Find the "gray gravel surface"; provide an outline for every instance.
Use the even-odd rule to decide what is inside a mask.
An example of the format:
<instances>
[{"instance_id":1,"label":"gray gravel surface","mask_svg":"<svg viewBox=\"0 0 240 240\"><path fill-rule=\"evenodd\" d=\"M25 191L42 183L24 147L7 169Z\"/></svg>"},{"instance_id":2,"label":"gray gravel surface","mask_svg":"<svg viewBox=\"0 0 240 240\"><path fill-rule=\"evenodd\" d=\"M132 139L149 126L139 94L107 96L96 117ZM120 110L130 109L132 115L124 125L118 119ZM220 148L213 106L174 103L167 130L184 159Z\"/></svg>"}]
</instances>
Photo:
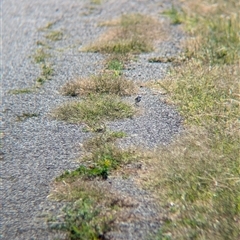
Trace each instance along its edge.
<instances>
[{"instance_id":1,"label":"gray gravel surface","mask_svg":"<svg viewBox=\"0 0 240 240\"><path fill-rule=\"evenodd\" d=\"M2 38L3 46L1 54L3 71L1 96L2 100L1 115L2 119L1 130L1 203L1 228L2 232L0 238L8 240L17 239L64 239L64 235L58 233L50 232L47 226L46 219L49 213L57 213L63 204L46 200L50 190L51 181L63 171L67 169L74 169L77 165L76 158L81 154L81 143L92 135L83 131L82 126L64 123L51 119L49 112L61 103L70 99L59 94L59 88L66 82L77 76L88 76L97 73L103 69L105 56L94 53L84 53L80 51L82 47L98 37L106 28L97 26L99 22L117 17L124 13L139 12L156 16L165 24L169 23L160 17L159 13L170 6L169 1L159 0L141 0L125 1L107 0L99 5L94 5L88 0L67 0L63 1L47 0L36 1L28 0L3 0L1 4L2 24ZM151 148L161 144L168 144L180 130L181 119L176 110L161 101L161 93L154 94L146 88L139 88L139 93L143 96L139 106L139 115L134 118L108 123L110 129L126 131L128 137L121 142L124 146L139 145ZM111 188L123 196L131 196L138 204L130 210L135 218L130 222L119 223L119 230L108 234L109 239L145 239L149 234L157 231L160 226L160 213L147 192L141 190L135 186L132 179L127 179L112 178L111 183ZM177 27L168 25L167 29L173 38L157 44L154 53L140 55L137 61L131 62L124 72L125 76L139 83L163 78L170 64L151 63L147 61L149 57L175 55L180 51L179 44L183 37ZM61 41L49 43L51 56L49 60L54 66L54 75L52 80L45 83L42 88L33 93L13 95L8 91L32 87L40 73L39 65L35 64L32 57L37 48L36 42L44 40L44 32L38 29L50 22L55 22L53 29L62 31L64 36ZM27 113L36 115L30 118L20 118ZM134 102L134 97L125 100Z\"/></svg>"}]
</instances>

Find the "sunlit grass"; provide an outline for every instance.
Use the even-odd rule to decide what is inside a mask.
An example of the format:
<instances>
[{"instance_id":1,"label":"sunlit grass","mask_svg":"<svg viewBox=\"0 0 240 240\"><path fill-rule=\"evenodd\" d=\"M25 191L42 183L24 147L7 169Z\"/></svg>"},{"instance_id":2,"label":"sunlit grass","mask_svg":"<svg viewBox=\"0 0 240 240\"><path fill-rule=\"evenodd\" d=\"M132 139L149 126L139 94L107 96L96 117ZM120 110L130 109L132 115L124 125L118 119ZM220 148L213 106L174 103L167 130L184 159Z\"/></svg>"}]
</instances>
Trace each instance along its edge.
<instances>
[{"instance_id":1,"label":"sunlit grass","mask_svg":"<svg viewBox=\"0 0 240 240\"><path fill-rule=\"evenodd\" d=\"M82 101L75 101L64 104L53 111L53 116L58 119L61 120L72 123L85 123L90 126L93 126L97 124L106 121L110 121L125 118L132 117L135 111L133 106L123 102L121 99L114 95L91 95L91 96Z\"/></svg>"},{"instance_id":2,"label":"sunlit grass","mask_svg":"<svg viewBox=\"0 0 240 240\"><path fill-rule=\"evenodd\" d=\"M146 160L149 171L143 174L144 184L153 191L166 211L163 225L157 237L161 239L240 239L240 153L239 117L239 77L240 72L239 57L240 45L239 5L238 1L219 1L215 2L185 1L182 10L171 9L172 19L176 23L181 23L191 36L191 40L187 41L185 58L183 63L173 68L164 81L159 81L158 85L168 93L169 101L176 104L185 121L185 133L169 146L161 148L150 154L150 159Z\"/></svg>"},{"instance_id":3,"label":"sunlit grass","mask_svg":"<svg viewBox=\"0 0 240 240\"><path fill-rule=\"evenodd\" d=\"M82 78L66 83L62 88L62 93L66 95L74 96L78 96L94 94L114 94L120 96L128 96L134 94L136 91L136 87L132 81L128 80L119 74L117 70L116 69L117 72L113 71L109 71L93 76L84 79Z\"/></svg>"},{"instance_id":4,"label":"sunlit grass","mask_svg":"<svg viewBox=\"0 0 240 240\"><path fill-rule=\"evenodd\" d=\"M104 24L110 27L109 31L104 34L99 40L84 49L88 51L107 53L116 54L126 54L130 53L137 54L143 52L148 52L153 51L153 40L159 38L159 33L161 32L160 36L164 36L164 32L161 27L161 24L151 17L137 13L135 14L128 14L122 15L120 19L110 22Z\"/></svg>"}]
</instances>

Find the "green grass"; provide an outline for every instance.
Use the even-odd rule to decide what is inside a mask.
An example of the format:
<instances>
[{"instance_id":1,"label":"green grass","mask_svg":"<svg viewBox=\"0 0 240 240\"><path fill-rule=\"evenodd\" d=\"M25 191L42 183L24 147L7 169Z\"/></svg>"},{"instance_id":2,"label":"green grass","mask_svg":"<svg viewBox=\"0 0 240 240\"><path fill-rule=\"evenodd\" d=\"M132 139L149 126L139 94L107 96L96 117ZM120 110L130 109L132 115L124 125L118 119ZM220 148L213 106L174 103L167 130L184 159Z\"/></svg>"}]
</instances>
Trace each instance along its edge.
<instances>
[{"instance_id":1,"label":"green grass","mask_svg":"<svg viewBox=\"0 0 240 240\"><path fill-rule=\"evenodd\" d=\"M51 41L58 41L62 40L63 36L63 33L61 31L57 30L53 31L51 31L45 35L45 38Z\"/></svg>"},{"instance_id":2,"label":"green grass","mask_svg":"<svg viewBox=\"0 0 240 240\"><path fill-rule=\"evenodd\" d=\"M102 122L131 117L133 116L135 109L130 105L121 101L117 96L113 95L92 95L82 101L75 101L67 103L59 107L53 111L53 116L58 119L72 123L85 123L90 126L94 126Z\"/></svg>"},{"instance_id":3,"label":"green grass","mask_svg":"<svg viewBox=\"0 0 240 240\"><path fill-rule=\"evenodd\" d=\"M100 40L87 47L85 50L94 52L98 52L114 54L120 54L124 55L129 54L138 54L144 52L148 52L153 51L153 41L156 37L158 32L160 32L160 24L155 20L150 17L137 13L135 14L130 14L122 15L120 21L113 21L113 23L107 23L107 25L111 26L110 30L104 34Z\"/></svg>"},{"instance_id":4,"label":"green grass","mask_svg":"<svg viewBox=\"0 0 240 240\"><path fill-rule=\"evenodd\" d=\"M116 146L115 142L114 144L115 139L124 137L126 135L121 132L115 132L111 133L105 133L95 137L95 138L91 139L84 144L84 148L87 153L87 155L83 158L84 162L89 163L86 165L82 165L78 168L72 171L67 171L57 178L57 180L81 178L87 180L98 178L105 180L113 170L116 170L122 166L134 160L135 156L133 151L129 150L124 150Z\"/></svg>"},{"instance_id":5,"label":"green grass","mask_svg":"<svg viewBox=\"0 0 240 240\"><path fill-rule=\"evenodd\" d=\"M121 214L133 205L132 203L120 196L112 192L110 194L108 187L105 185L99 185L99 182L94 180L90 181L84 181L81 179L69 182L66 178L65 181L59 182L55 182L55 188L49 198L55 200L68 202L62 212L60 216L54 216L48 219L48 224L51 229L66 232L66 237L64 238L73 240L76 239L83 240L88 239L92 240L99 239L106 239L106 233L115 229L114 221L123 221Z\"/></svg>"},{"instance_id":6,"label":"green grass","mask_svg":"<svg viewBox=\"0 0 240 240\"><path fill-rule=\"evenodd\" d=\"M41 76L42 76L46 79L50 79L53 74L54 71L52 65L50 64L43 64L41 67L42 71Z\"/></svg>"},{"instance_id":7,"label":"green grass","mask_svg":"<svg viewBox=\"0 0 240 240\"><path fill-rule=\"evenodd\" d=\"M120 73L120 71L124 70L124 62L116 56L117 57L113 57L107 61L106 68L109 70L113 70Z\"/></svg>"},{"instance_id":8,"label":"green grass","mask_svg":"<svg viewBox=\"0 0 240 240\"><path fill-rule=\"evenodd\" d=\"M163 14L164 15L168 16L171 20L172 24L181 24L183 22L181 14L172 4L172 8L169 10L164 11Z\"/></svg>"},{"instance_id":9,"label":"green grass","mask_svg":"<svg viewBox=\"0 0 240 240\"><path fill-rule=\"evenodd\" d=\"M128 96L135 93L136 92L136 88L133 82L126 79L122 76L115 72L109 71L98 75L89 77L90 78L82 79L80 78L74 81L66 83L62 88L61 90L64 95L75 96L81 95L100 94L114 94L120 96Z\"/></svg>"},{"instance_id":10,"label":"green grass","mask_svg":"<svg viewBox=\"0 0 240 240\"><path fill-rule=\"evenodd\" d=\"M22 89L15 89L10 91L11 94L16 94L14 95L19 94L28 94L34 92L34 89L28 88L24 88Z\"/></svg>"},{"instance_id":11,"label":"green grass","mask_svg":"<svg viewBox=\"0 0 240 240\"><path fill-rule=\"evenodd\" d=\"M102 2L102 0L91 0L92 5L93 4L100 5Z\"/></svg>"},{"instance_id":12,"label":"green grass","mask_svg":"<svg viewBox=\"0 0 240 240\"><path fill-rule=\"evenodd\" d=\"M235 1L218 1L218 5L206 2L197 1L193 2L186 2L182 11L177 14L182 16L182 23L192 36L191 41L187 41L186 58L182 64L173 68L165 80L159 83L169 93L169 97L172 103L176 104L185 122L186 133L169 146L157 150L148 161L150 171L143 176L146 185L159 197L159 201L165 210L164 223L157 237L161 239L240 239L239 225L240 219L240 177L239 106L239 75L240 71L239 64L239 14L236 10L240 5Z\"/></svg>"},{"instance_id":13,"label":"green grass","mask_svg":"<svg viewBox=\"0 0 240 240\"><path fill-rule=\"evenodd\" d=\"M124 137L127 135L123 132L113 132L105 131L104 133L98 134L94 137L84 142L83 149L86 154L81 157L80 161L85 163L85 165L82 165L78 168L72 171L65 171L63 174L56 178L57 181L67 180L72 182L79 178L86 180L91 180L98 177L104 180L107 178L111 171L115 170L119 168L125 164L129 163L135 159L136 155L135 151L129 150L124 150L116 146L116 140Z\"/></svg>"},{"instance_id":14,"label":"green grass","mask_svg":"<svg viewBox=\"0 0 240 240\"><path fill-rule=\"evenodd\" d=\"M42 63L44 63L46 60L47 59L52 56L48 53L46 51L44 48L38 48L36 51L36 52L33 57L34 59L37 64Z\"/></svg>"},{"instance_id":15,"label":"green grass","mask_svg":"<svg viewBox=\"0 0 240 240\"><path fill-rule=\"evenodd\" d=\"M41 66L41 72L40 76L36 78L37 87L38 87L43 84L48 80L50 80L54 73L53 65L47 60L51 57L51 55L48 50L52 48L45 41L41 41L39 40L36 42L39 47L36 51L36 52L33 56L35 62ZM58 31L50 30L55 23L56 22L50 22L44 27L38 30L46 32L45 39L46 40L54 41L58 41L62 39L63 35L62 31Z\"/></svg>"},{"instance_id":16,"label":"green grass","mask_svg":"<svg viewBox=\"0 0 240 240\"><path fill-rule=\"evenodd\" d=\"M40 114L34 113L28 113L26 112L20 115L17 115L17 121L23 121L29 118L36 117Z\"/></svg>"},{"instance_id":17,"label":"green grass","mask_svg":"<svg viewBox=\"0 0 240 240\"><path fill-rule=\"evenodd\" d=\"M45 83L48 80L50 80L54 73L54 70L51 64L47 63L45 63L41 65L41 73L39 77L37 78L36 82L41 85Z\"/></svg>"},{"instance_id":18,"label":"green grass","mask_svg":"<svg viewBox=\"0 0 240 240\"><path fill-rule=\"evenodd\" d=\"M114 227L112 226L113 214L106 217L107 214L118 204L118 200L112 195L106 193L106 189L101 188L101 189L94 186L94 182L85 182L77 180L68 184L66 188L66 184L62 184L62 182L57 182L55 192L51 196L52 199L56 200L64 200L68 202L62 211L61 218L53 217L47 221L51 229L65 232L67 238L72 240L77 239L81 240L90 239L101 239L107 231Z\"/></svg>"},{"instance_id":19,"label":"green grass","mask_svg":"<svg viewBox=\"0 0 240 240\"><path fill-rule=\"evenodd\" d=\"M67 232L67 239L104 239L105 234L114 228L114 223L117 219L121 220L121 216L120 211L124 211L129 205L122 197L110 192L107 185L99 185L100 181L98 180L105 180L112 171L118 169L123 165L136 159L136 153L133 151L120 149L115 144L116 139L124 137L126 133L120 132L108 132L108 131L102 134L97 134L96 137L89 140L84 143L85 156L81 159L85 164L72 171L67 171L56 179L54 189L49 197L54 200L67 201L69 202L61 214L61 221L55 217L48 220L52 229L61 230Z\"/></svg>"}]
</instances>

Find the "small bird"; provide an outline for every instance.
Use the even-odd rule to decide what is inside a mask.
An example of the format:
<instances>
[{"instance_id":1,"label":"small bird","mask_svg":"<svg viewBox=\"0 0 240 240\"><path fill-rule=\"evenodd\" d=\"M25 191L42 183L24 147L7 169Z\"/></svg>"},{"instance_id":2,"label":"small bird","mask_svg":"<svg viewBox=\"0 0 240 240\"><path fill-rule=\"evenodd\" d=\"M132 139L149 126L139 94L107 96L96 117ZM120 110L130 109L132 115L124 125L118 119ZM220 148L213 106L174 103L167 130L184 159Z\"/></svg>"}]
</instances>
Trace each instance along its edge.
<instances>
[{"instance_id":1,"label":"small bird","mask_svg":"<svg viewBox=\"0 0 240 240\"><path fill-rule=\"evenodd\" d=\"M135 99L135 105L139 106L138 105L138 104L141 100L142 96L140 95L138 95Z\"/></svg>"}]
</instances>

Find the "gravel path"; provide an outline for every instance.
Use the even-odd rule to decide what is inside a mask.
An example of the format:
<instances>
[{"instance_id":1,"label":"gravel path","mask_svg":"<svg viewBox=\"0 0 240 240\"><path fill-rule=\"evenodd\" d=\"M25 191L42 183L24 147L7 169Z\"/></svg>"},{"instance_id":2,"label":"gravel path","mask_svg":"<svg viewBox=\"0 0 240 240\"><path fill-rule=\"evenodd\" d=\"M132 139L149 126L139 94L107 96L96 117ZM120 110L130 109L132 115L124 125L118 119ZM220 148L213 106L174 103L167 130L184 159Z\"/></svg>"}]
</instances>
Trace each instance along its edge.
<instances>
[{"instance_id":1,"label":"gravel path","mask_svg":"<svg viewBox=\"0 0 240 240\"><path fill-rule=\"evenodd\" d=\"M124 13L137 12L159 16L159 12L169 6L168 1L152 0L135 0L131 1L121 0L107 0L99 5L95 5L88 0L67 0L63 1L47 0L36 1L28 0L2 0L2 35L3 46L1 56L3 65L2 86L2 127L1 136L2 140L1 165L1 200L2 204L1 221L2 239L10 240L21 239L54 239L63 237L48 230L45 218L49 212L57 212L61 204L46 200L50 190L51 181L64 170L76 168L77 164L74 160L81 152L81 143L92 135L83 131L82 126L74 125L52 120L49 116L49 111L69 99L60 95L58 91L62 84L78 76L87 76L99 72L104 66L104 55L94 53L84 53L78 50L98 37L106 29L97 25L101 21L114 18ZM139 145L151 148L161 144L167 144L180 130L180 117L174 109L160 100L161 94L154 94L146 88L140 88L139 92L144 96L140 106L142 114L132 119L118 121L107 124L111 129L124 131L129 135L122 143L128 145ZM160 224L157 208L146 192L137 188L132 179L125 180L112 177L111 182L111 188L124 196L131 196L138 204L131 210L137 217L130 223L120 223L118 232L109 233L109 239L145 239L148 234L157 230ZM149 57L173 55L180 51L178 46L182 36L176 27L169 26L169 31L173 38L158 45L154 53L140 55L138 61L130 63L124 73L128 78L138 82L143 82L162 78L170 64L151 63L147 61ZM38 30L50 22L55 22L53 29L63 31L63 40L56 42L52 42L50 51L52 56L50 60L53 64L55 73L51 81L46 82L40 90L27 94L10 94L12 90L32 87L40 73L39 66L33 62L33 55L37 48L36 42L44 39L45 32ZM27 113L36 116L24 119L20 117Z\"/></svg>"}]
</instances>

